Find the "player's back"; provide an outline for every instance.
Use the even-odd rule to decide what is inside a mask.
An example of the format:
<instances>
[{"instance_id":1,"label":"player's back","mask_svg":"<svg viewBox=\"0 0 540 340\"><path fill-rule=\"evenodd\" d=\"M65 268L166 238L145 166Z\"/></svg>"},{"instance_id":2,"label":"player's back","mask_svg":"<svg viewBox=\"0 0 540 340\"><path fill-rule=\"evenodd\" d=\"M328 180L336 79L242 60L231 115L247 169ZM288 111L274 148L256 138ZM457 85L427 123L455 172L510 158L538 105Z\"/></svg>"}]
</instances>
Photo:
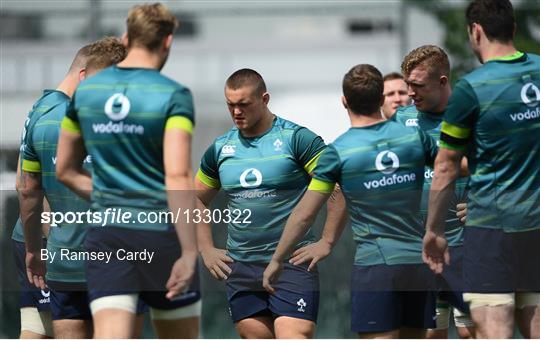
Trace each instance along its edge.
<instances>
[{"instance_id":1,"label":"player's back","mask_svg":"<svg viewBox=\"0 0 540 340\"><path fill-rule=\"evenodd\" d=\"M408 263L421 263L421 245L423 234L423 227L419 215L420 202L424 178L423 174L426 161L432 163L436 154L436 146L434 140L421 131L407 127L393 121L386 121L370 126L350 129L328 147L335 149L341 164L340 184L347 201L355 239L358 243L355 263L361 265Z\"/></svg>"},{"instance_id":2,"label":"player's back","mask_svg":"<svg viewBox=\"0 0 540 340\"><path fill-rule=\"evenodd\" d=\"M165 126L169 118L174 115L184 119L179 123L192 126L194 113L191 93L187 88L160 74L158 70L143 68L121 68L113 66L84 81L78 88L74 97L71 111L76 112L87 152L92 156L94 170L92 200L94 210L104 210L108 207L159 210L167 209L164 180L163 145ZM139 226L146 229L166 229L168 224Z\"/></svg>"},{"instance_id":3,"label":"player's back","mask_svg":"<svg viewBox=\"0 0 540 340\"><path fill-rule=\"evenodd\" d=\"M511 230L537 228L540 220L540 141L540 67L540 56L525 53L522 57L510 61L500 60L489 61L478 69L463 78L469 83L477 100L477 117L471 133L473 137L472 147L469 151L469 165L471 172L471 195L474 206L467 223L473 225L485 224L482 219L486 220L490 226L500 225Z\"/></svg>"}]
</instances>

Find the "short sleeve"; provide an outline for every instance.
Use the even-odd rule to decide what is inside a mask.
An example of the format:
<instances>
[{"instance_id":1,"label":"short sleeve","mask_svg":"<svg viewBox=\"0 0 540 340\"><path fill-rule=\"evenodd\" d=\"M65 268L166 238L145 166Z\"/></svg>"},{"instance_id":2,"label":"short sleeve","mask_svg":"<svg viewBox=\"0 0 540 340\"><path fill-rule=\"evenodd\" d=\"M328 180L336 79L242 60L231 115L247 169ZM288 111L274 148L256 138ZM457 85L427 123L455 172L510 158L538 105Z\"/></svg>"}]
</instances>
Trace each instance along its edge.
<instances>
[{"instance_id":1,"label":"short sleeve","mask_svg":"<svg viewBox=\"0 0 540 340\"><path fill-rule=\"evenodd\" d=\"M22 162L21 167L22 170L28 172L41 172L41 165L36 151L35 150L32 136L33 134L33 126L36 124L33 124L32 119L28 118L25 124L25 129L23 133L23 140L21 146L22 146L21 159Z\"/></svg>"},{"instance_id":2,"label":"short sleeve","mask_svg":"<svg viewBox=\"0 0 540 340\"><path fill-rule=\"evenodd\" d=\"M81 129L80 127L75 101L76 103L76 99L77 91L75 93L67 108L66 114L61 123L61 129L64 130L75 133L81 133Z\"/></svg>"},{"instance_id":3,"label":"short sleeve","mask_svg":"<svg viewBox=\"0 0 540 340\"><path fill-rule=\"evenodd\" d=\"M445 113L441 129L440 146L444 148L463 151L466 147L471 134L471 131L479 113L479 103L475 93L468 81L462 79L457 83L449 100L449 103Z\"/></svg>"},{"instance_id":4,"label":"short sleeve","mask_svg":"<svg viewBox=\"0 0 540 340\"><path fill-rule=\"evenodd\" d=\"M215 188L217 189L221 187L219 176L219 172L217 159L216 146L214 142L205 152L201 160L201 164L196 176L201 182L211 188Z\"/></svg>"},{"instance_id":5,"label":"short sleeve","mask_svg":"<svg viewBox=\"0 0 540 340\"><path fill-rule=\"evenodd\" d=\"M190 90L185 87L174 92L171 96L167 112L167 119L165 129L175 128L183 130L191 134L193 131L195 121L194 117L195 117L193 98Z\"/></svg>"},{"instance_id":6,"label":"short sleeve","mask_svg":"<svg viewBox=\"0 0 540 340\"><path fill-rule=\"evenodd\" d=\"M294 132L292 144L293 152L294 156L298 163L302 165L306 172L312 173L317 164L318 159L322 152L326 147L326 146L322 138L305 127L301 127Z\"/></svg>"},{"instance_id":7,"label":"short sleeve","mask_svg":"<svg viewBox=\"0 0 540 340\"><path fill-rule=\"evenodd\" d=\"M428 134L422 130L419 129L418 131L420 138L422 144L424 149L426 164L427 166L432 167L434 166L435 159L437 155L438 149L436 140Z\"/></svg>"},{"instance_id":8,"label":"short sleeve","mask_svg":"<svg viewBox=\"0 0 540 340\"><path fill-rule=\"evenodd\" d=\"M337 151L333 145L329 145L322 153L314 170L314 175L308 189L311 190L327 194L332 192L336 183L340 182L341 174L341 163L339 155Z\"/></svg>"}]
</instances>

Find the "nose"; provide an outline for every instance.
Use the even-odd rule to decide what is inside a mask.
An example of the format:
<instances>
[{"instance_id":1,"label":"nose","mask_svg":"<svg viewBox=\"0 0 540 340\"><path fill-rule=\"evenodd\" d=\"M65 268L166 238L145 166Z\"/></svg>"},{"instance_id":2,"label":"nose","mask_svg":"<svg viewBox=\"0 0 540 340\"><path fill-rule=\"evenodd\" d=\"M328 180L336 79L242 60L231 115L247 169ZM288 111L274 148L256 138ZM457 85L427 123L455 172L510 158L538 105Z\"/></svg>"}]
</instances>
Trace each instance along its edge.
<instances>
[{"instance_id":1,"label":"nose","mask_svg":"<svg viewBox=\"0 0 540 340\"><path fill-rule=\"evenodd\" d=\"M236 115L238 115L242 113L240 109L241 108L235 107L233 110L233 114Z\"/></svg>"},{"instance_id":2,"label":"nose","mask_svg":"<svg viewBox=\"0 0 540 340\"><path fill-rule=\"evenodd\" d=\"M408 86L407 93L409 97L413 97L416 94L412 86Z\"/></svg>"}]
</instances>

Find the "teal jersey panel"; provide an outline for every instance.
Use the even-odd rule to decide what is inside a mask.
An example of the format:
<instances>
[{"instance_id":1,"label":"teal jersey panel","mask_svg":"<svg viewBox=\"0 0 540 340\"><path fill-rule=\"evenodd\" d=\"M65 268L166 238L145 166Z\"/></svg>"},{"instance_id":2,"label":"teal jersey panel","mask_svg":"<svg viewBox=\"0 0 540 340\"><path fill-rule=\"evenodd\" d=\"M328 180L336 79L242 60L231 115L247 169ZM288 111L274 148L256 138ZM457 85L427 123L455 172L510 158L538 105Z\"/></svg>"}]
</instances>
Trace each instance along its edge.
<instances>
[{"instance_id":1,"label":"teal jersey panel","mask_svg":"<svg viewBox=\"0 0 540 340\"><path fill-rule=\"evenodd\" d=\"M40 116L54 109L59 105L63 105L64 101L67 97L64 93L54 90L44 90L42 96L35 102L26 119L21 136L19 155L21 166L23 159L23 155L26 147L28 132L37 121ZM20 242L24 242L24 237L22 223L21 219L19 217L12 232L12 239Z\"/></svg>"},{"instance_id":2,"label":"teal jersey panel","mask_svg":"<svg viewBox=\"0 0 540 340\"><path fill-rule=\"evenodd\" d=\"M424 180L425 164L433 164L437 152L436 141L421 130L404 126L391 120L369 126L350 129L331 144L321 156L314 172L314 177L319 180L331 183L339 183L345 197L356 244L355 265L400 264L422 263L422 241L424 234L424 228L419 212Z\"/></svg>"},{"instance_id":3,"label":"teal jersey panel","mask_svg":"<svg viewBox=\"0 0 540 340\"><path fill-rule=\"evenodd\" d=\"M236 127L214 141L206 152L201 163L201 171L206 175L219 181L228 201L228 210L239 209L243 212L250 210L250 223L246 223L242 220L232 221L228 226L227 252L234 260L250 262L269 262L284 229L287 219L307 188L311 178L305 168L325 147L323 140L307 129L284 119L276 117L271 128L263 135L253 138L244 138ZM313 241L313 234L309 230L297 246L298 248Z\"/></svg>"},{"instance_id":4,"label":"teal jersey panel","mask_svg":"<svg viewBox=\"0 0 540 340\"><path fill-rule=\"evenodd\" d=\"M27 132L27 140L23 158L26 160L39 162L41 166L42 186L52 212L65 214L70 213L86 212L90 207L89 203L75 194L56 179L56 154L61 122L65 115L69 104L69 97L65 96L59 98L59 101L55 108L40 116L32 127ZM55 260L47 264L47 279L62 282L85 282L84 265L82 261L70 260L66 255L72 252L83 251L83 243L87 225L73 220L73 224L65 222L50 227L47 243L48 252L55 254ZM91 171L90 165L91 159L87 157L84 165L87 170Z\"/></svg>"},{"instance_id":5,"label":"teal jersey panel","mask_svg":"<svg viewBox=\"0 0 540 340\"><path fill-rule=\"evenodd\" d=\"M127 224L117 220L108 222L107 226L120 227L141 230L165 230L172 227L171 221L162 220L155 223L145 222L146 218L140 219L136 216L150 216L156 213L168 211L165 183L163 156L163 139L167 120L172 117L183 117L194 123L193 99L189 89L162 75L157 70L141 68L121 68L114 66L104 70L82 82L76 92L67 115L70 119L79 123L87 152L92 157L93 173L92 210L105 216L105 210L115 208L123 213L130 212L132 217Z\"/></svg>"},{"instance_id":6,"label":"teal jersey panel","mask_svg":"<svg viewBox=\"0 0 540 340\"><path fill-rule=\"evenodd\" d=\"M418 111L415 105L411 105L404 107L400 107L394 116L398 122L407 126L419 128L428 134L439 143L441 126L444 115ZM445 233L449 246L459 246L463 244L463 223L460 222L456 215L457 210L455 205L466 201L466 189L468 178L462 178L456 181L456 188L446 219ZM424 174L424 184L420 212L424 225L427 220L429 193L434 172L432 167L426 167Z\"/></svg>"},{"instance_id":7,"label":"teal jersey panel","mask_svg":"<svg viewBox=\"0 0 540 340\"><path fill-rule=\"evenodd\" d=\"M466 76L457 84L444 118L446 124L450 124L461 131L469 131L467 152L471 174L470 183L468 216L466 226L501 229L507 232L515 232L540 229L540 56L526 53L522 56L508 61L498 60L489 61L479 68ZM445 134L443 129L442 139L452 144L452 138Z\"/></svg>"}]
</instances>

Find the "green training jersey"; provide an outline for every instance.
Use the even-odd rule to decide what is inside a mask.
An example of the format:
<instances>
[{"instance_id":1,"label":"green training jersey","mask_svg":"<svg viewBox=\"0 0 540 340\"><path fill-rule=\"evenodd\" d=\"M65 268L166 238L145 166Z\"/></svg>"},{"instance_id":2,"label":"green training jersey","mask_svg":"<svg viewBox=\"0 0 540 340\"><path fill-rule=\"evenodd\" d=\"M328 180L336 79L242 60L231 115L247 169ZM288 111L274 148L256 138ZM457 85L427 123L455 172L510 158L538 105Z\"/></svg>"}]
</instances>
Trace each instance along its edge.
<instances>
[{"instance_id":1,"label":"green training jersey","mask_svg":"<svg viewBox=\"0 0 540 340\"><path fill-rule=\"evenodd\" d=\"M56 152L61 123L66 113L69 104L70 98L62 92L55 91L55 95L58 101L54 108L41 115L26 133L25 146L22 169L27 172L41 173L43 191L48 201L52 212L64 214L82 212L89 210L89 203L76 195L56 179ZM56 259L47 264L47 279L52 281L69 282L85 282L84 262L80 260L74 260L68 259L70 253L83 251L83 242L87 225L73 220L72 223L63 222L55 226L51 225L47 243L48 252L55 254ZM89 164L91 160L88 156L85 162L85 168L90 171Z\"/></svg>"},{"instance_id":2,"label":"green training jersey","mask_svg":"<svg viewBox=\"0 0 540 340\"><path fill-rule=\"evenodd\" d=\"M436 156L437 148L435 140L421 130L404 126L399 123L389 120L368 126L351 128L332 143L320 157L309 190L330 193L335 183L339 183L346 200L356 245L355 264L364 266L384 264L390 265L422 263L422 241L425 231L419 213L426 164L432 165Z\"/></svg>"},{"instance_id":3,"label":"green training jersey","mask_svg":"<svg viewBox=\"0 0 540 340\"><path fill-rule=\"evenodd\" d=\"M204 154L197 176L200 181L209 187L223 190L228 200L228 209L233 212L237 211L241 218L232 219L228 225L227 251L230 257L237 261L256 262L269 262L277 246L288 217L306 190L310 180L310 174L317 161L319 155L325 147L323 139L307 129L284 119L276 117L271 128L262 135L254 138L243 137L240 131L235 127L225 134L217 138ZM309 231L297 246L300 247L313 241L313 234Z\"/></svg>"},{"instance_id":4,"label":"green training jersey","mask_svg":"<svg viewBox=\"0 0 540 340\"><path fill-rule=\"evenodd\" d=\"M166 230L172 226L172 219L161 213L168 213L168 207L165 186L163 151L164 130L171 128L192 132L194 120L194 110L192 96L189 89L164 76L157 70L145 68L124 68L112 66L83 81L76 91L65 119L62 124L62 129L82 134L86 150L92 158L93 172L92 211L102 215L102 225L141 230ZM107 212L115 210L127 220L106 218Z\"/></svg>"},{"instance_id":5,"label":"green training jersey","mask_svg":"<svg viewBox=\"0 0 540 340\"><path fill-rule=\"evenodd\" d=\"M24 124L23 131L21 135L19 155L21 166L22 169L23 156L26 146L27 131L31 129L41 115L55 109L59 105L63 105L66 96L62 93L55 90L44 90L42 96L35 102L26 119ZM24 242L24 238L22 222L19 217L13 229L12 235L12 239L20 242Z\"/></svg>"},{"instance_id":6,"label":"green training jersey","mask_svg":"<svg viewBox=\"0 0 540 340\"><path fill-rule=\"evenodd\" d=\"M471 172L468 199L468 207L467 226L500 229L506 232L516 232L540 229L540 56L518 52L514 55L488 61L482 66L466 76L457 83L445 114L441 132L441 147L466 151Z\"/></svg>"},{"instance_id":7,"label":"green training jersey","mask_svg":"<svg viewBox=\"0 0 540 340\"><path fill-rule=\"evenodd\" d=\"M427 133L439 143L440 131L443 118L443 114L436 114L417 110L416 105L412 105L404 107L400 107L394 116L398 122L407 126L416 127ZM456 188L446 219L445 233L449 246L459 246L463 244L463 223L459 221L456 215L456 204L466 201L466 192L467 178L461 178L456 183ZM434 172L432 168L426 166L424 174L424 184L420 212L424 226L427 220L429 197L429 193Z\"/></svg>"}]
</instances>

